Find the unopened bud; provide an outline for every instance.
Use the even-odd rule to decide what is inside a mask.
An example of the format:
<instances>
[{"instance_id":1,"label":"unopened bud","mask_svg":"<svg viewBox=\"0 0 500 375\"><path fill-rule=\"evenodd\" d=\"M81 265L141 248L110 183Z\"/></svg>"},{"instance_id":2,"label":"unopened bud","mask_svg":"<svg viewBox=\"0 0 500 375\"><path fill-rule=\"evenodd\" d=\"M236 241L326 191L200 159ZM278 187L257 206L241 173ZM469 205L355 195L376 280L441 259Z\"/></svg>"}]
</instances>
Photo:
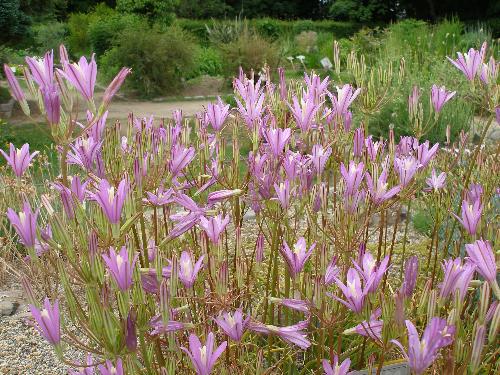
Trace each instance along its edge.
<instances>
[{"instance_id":1,"label":"unopened bud","mask_svg":"<svg viewBox=\"0 0 500 375\"><path fill-rule=\"evenodd\" d=\"M485 321L490 299L491 292L491 288L487 282L485 282L481 288L480 298L479 311L479 322L483 325Z\"/></svg>"},{"instance_id":2,"label":"unopened bud","mask_svg":"<svg viewBox=\"0 0 500 375\"><path fill-rule=\"evenodd\" d=\"M479 367L481 363L481 354L483 350L485 338L485 334L486 330L484 325L481 324L477 327L472 348L472 352L469 367L472 373L476 373L476 371Z\"/></svg>"},{"instance_id":3,"label":"unopened bud","mask_svg":"<svg viewBox=\"0 0 500 375\"><path fill-rule=\"evenodd\" d=\"M488 336L488 340L489 344L493 344L498 338L497 336L500 326L500 304L497 304L495 309L493 315L491 322Z\"/></svg>"}]
</instances>

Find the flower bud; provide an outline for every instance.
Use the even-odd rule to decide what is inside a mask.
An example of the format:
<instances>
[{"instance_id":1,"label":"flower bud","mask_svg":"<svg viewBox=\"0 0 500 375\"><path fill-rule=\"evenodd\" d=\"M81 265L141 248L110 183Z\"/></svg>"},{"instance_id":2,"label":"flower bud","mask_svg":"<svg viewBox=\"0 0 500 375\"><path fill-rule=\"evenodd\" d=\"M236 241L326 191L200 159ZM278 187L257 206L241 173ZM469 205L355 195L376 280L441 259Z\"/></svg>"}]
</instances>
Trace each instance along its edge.
<instances>
[{"instance_id":1,"label":"flower bud","mask_svg":"<svg viewBox=\"0 0 500 375\"><path fill-rule=\"evenodd\" d=\"M488 337L488 340L489 344L493 344L498 338L497 336L500 326L500 304L497 304L494 313L493 312L493 317L491 321Z\"/></svg>"},{"instance_id":2,"label":"flower bud","mask_svg":"<svg viewBox=\"0 0 500 375\"><path fill-rule=\"evenodd\" d=\"M484 282L481 288L479 306L479 316L478 316L480 324L484 324L489 305L490 297L491 293L491 289L488 283Z\"/></svg>"},{"instance_id":3,"label":"flower bud","mask_svg":"<svg viewBox=\"0 0 500 375\"><path fill-rule=\"evenodd\" d=\"M475 331L474 341L472 347L472 352L469 367L472 373L476 373L481 363L481 354L483 350L485 338L485 334L486 330L484 325L480 324Z\"/></svg>"}]
</instances>

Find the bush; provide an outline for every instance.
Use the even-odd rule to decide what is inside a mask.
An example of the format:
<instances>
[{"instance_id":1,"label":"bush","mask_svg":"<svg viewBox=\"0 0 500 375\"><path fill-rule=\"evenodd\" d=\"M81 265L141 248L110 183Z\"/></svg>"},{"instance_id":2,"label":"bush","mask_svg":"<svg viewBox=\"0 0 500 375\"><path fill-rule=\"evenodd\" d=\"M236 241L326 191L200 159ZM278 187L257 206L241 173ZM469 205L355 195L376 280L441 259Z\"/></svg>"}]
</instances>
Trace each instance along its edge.
<instances>
[{"instance_id":1,"label":"bush","mask_svg":"<svg viewBox=\"0 0 500 375\"><path fill-rule=\"evenodd\" d=\"M35 42L37 46L37 52L41 54L48 50L58 50L59 45L64 43L66 35L68 30L66 24L59 22L51 22L44 24L39 24L32 27L32 30L34 37Z\"/></svg>"},{"instance_id":2,"label":"bush","mask_svg":"<svg viewBox=\"0 0 500 375\"><path fill-rule=\"evenodd\" d=\"M112 78L122 66L131 67L133 73L127 80L129 87L138 90L143 96L148 97L156 95L164 95L172 92L180 87L183 79L193 70L195 45L190 37L183 31L176 27L170 27L164 32L144 26L140 28L130 28L123 31L116 39L116 46L106 52L102 58L102 65L108 77Z\"/></svg>"},{"instance_id":3,"label":"bush","mask_svg":"<svg viewBox=\"0 0 500 375\"><path fill-rule=\"evenodd\" d=\"M98 57L103 55L115 45L121 33L125 30L137 30L134 32L139 33L143 23L141 17L133 14L120 15L120 14L114 11L107 16L100 17L94 22L90 24L88 33L91 44L92 50L96 53Z\"/></svg>"},{"instance_id":4,"label":"bush","mask_svg":"<svg viewBox=\"0 0 500 375\"><path fill-rule=\"evenodd\" d=\"M215 76L219 76L223 74L223 64L222 57L219 51L212 47L199 47L196 52L194 59L194 69L188 78L191 78L203 75Z\"/></svg>"},{"instance_id":5,"label":"bush","mask_svg":"<svg viewBox=\"0 0 500 375\"><path fill-rule=\"evenodd\" d=\"M25 36L28 30L28 26L30 22L30 18L22 11L20 9L20 0L2 0L0 3L0 30L3 30L0 34L0 43L12 43Z\"/></svg>"},{"instance_id":6,"label":"bush","mask_svg":"<svg viewBox=\"0 0 500 375\"><path fill-rule=\"evenodd\" d=\"M246 28L245 28L236 41L220 46L223 53L226 71L229 76L236 75L240 66L246 71L252 70L256 71L260 70L265 64L269 65L272 70L276 69L281 56L278 45L267 40Z\"/></svg>"},{"instance_id":7,"label":"bush","mask_svg":"<svg viewBox=\"0 0 500 375\"><path fill-rule=\"evenodd\" d=\"M312 31L303 31L295 37L295 41L297 45L297 46L301 52L309 53L317 49L317 41L318 37L316 32Z\"/></svg>"},{"instance_id":8,"label":"bush","mask_svg":"<svg viewBox=\"0 0 500 375\"><path fill-rule=\"evenodd\" d=\"M90 55L92 49L89 30L91 23L96 21L97 17L95 13L90 13L86 14L82 13L74 13L69 16L67 24L68 30L67 44L71 53L75 55Z\"/></svg>"}]
</instances>

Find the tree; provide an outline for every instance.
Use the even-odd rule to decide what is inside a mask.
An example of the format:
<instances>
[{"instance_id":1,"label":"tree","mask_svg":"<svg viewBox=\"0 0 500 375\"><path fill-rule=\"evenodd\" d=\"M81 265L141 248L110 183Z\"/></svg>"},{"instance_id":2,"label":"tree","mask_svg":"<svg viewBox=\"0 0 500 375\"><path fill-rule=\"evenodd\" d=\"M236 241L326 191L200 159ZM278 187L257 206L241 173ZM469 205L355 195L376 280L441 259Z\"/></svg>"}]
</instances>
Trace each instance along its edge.
<instances>
[{"instance_id":1,"label":"tree","mask_svg":"<svg viewBox=\"0 0 500 375\"><path fill-rule=\"evenodd\" d=\"M129 13L134 13L145 16L152 22L157 22L165 25L169 25L172 22L175 15L174 11L176 6L178 5L178 0L117 0L116 5L116 10L120 12Z\"/></svg>"},{"instance_id":2,"label":"tree","mask_svg":"<svg viewBox=\"0 0 500 375\"><path fill-rule=\"evenodd\" d=\"M0 34L0 43L12 43L23 37L27 30L30 23L30 19L20 8L20 0L2 0L0 3L0 30L2 31Z\"/></svg>"}]
</instances>

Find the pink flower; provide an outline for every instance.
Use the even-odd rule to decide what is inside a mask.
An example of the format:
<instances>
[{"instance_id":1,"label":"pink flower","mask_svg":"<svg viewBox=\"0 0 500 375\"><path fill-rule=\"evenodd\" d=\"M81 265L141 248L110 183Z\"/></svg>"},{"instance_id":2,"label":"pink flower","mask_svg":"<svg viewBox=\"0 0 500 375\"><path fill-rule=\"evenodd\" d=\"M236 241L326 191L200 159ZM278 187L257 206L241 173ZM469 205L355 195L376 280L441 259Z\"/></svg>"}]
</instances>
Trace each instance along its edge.
<instances>
[{"instance_id":1,"label":"pink flower","mask_svg":"<svg viewBox=\"0 0 500 375\"><path fill-rule=\"evenodd\" d=\"M359 95L361 91L360 87L353 92L353 88L350 84L346 84L341 88L337 87L337 97L333 94L329 93L330 99L332 100L334 112L338 115L343 115L348 111L349 107L358 95Z\"/></svg>"},{"instance_id":2,"label":"pink flower","mask_svg":"<svg viewBox=\"0 0 500 375\"><path fill-rule=\"evenodd\" d=\"M431 191L436 192L441 189L445 187L446 174L447 173L443 172L438 175L437 174L435 170L436 169L432 169L431 177L426 179L426 182L428 187L423 190L427 191Z\"/></svg>"},{"instance_id":3,"label":"pink flower","mask_svg":"<svg viewBox=\"0 0 500 375\"><path fill-rule=\"evenodd\" d=\"M270 334L276 335L285 341L292 344L296 345L304 350L310 347L311 344L307 337L306 333L302 332L308 327L309 321L308 320L304 320L294 325L283 327L279 327L272 325L266 325L260 322L256 322L252 321L248 324L248 328L252 331L269 335Z\"/></svg>"},{"instance_id":4,"label":"pink flower","mask_svg":"<svg viewBox=\"0 0 500 375\"><path fill-rule=\"evenodd\" d=\"M8 163L12 168L15 174L18 178L22 177L22 176L35 156L40 152L36 151L30 155L29 150L29 144L27 143L22 146L21 149L16 149L14 145L10 142L9 155L7 155L4 151L0 149L0 152L4 157Z\"/></svg>"},{"instance_id":5,"label":"pink flower","mask_svg":"<svg viewBox=\"0 0 500 375\"><path fill-rule=\"evenodd\" d=\"M207 337L205 345L202 345L198 337L194 334L190 334L189 339L189 350L184 347L180 347L190 358L197 375L209 375L211 372L217 360L227 347L227 341L224 342L214 350L216 344L214 335L211 331Z\"/></svg>"},{"instance_id":6,"label":"pink flower","mask_svg":"<svg viewBox=\"0 0 500 375\"><path fill-rule=\"evenodd\" d=\"M38 209L34 212L33 212L29 203L30 202L24 201L23 207L23 211L18 214L10 208L7 209L7 217L19 236L20 238L20 242L25 246L29 248L34 248L36 241L36 223L39 211Z\"/></svg>"},{"instance_id":7,"label":"pink flower","mask_svg":"<svg viewBox=\"0 0 500 375\"><path fill-rule=\"evenodd\" d=\"M486 42L484 42L479 52L473 48L469 49L468 53L462 54L461 52L457 52L458 58L457 60L453 60L449 57L446 58L458 69L464 74L469 81L473 80L478 72L483 60L486 47Z\"/></svg>"},{"instance_id":8,"label":"pink flower","mask_svg":"<svg viewBox=\"0 0 500 375\"><path fill-rule=\"evenodd\" d=\"M214 320L220 328L233 340L239 342L242 337L250 318L243 319L242 309L237 309L233 314L225 312L219 315L220 316Z\"/></svg>"},{"instance_id":9,"label":"pink flower","mask_svg":"<svg viewBox=\"0 0 500 375\"><path fill-rule=\"evenodd\" d=\"M183 251L180 258L178 276L180 280L186 288L192 288L196 280L198 273L203 267L203 263L204 255L202 255L193 267L193 259L191 254L187 251Z\"/></svg>"},{"instance_id":10,"label":"pink flower","mask_svg":"<svg viewBox=\"0 0 500 375\"><path fill-rule=\"evenodd\" d=\"M128 193L128 183L124 178L120 183L116 192L114 186L111 186L107 180L102 179L99 185L98 190L94 193L90 193L90 197L98 203L111 224L118 224L120 221L122 211L125 200Z\"/></svg>"},{"instance_id":11,"label":"pink flower","mask_svg":"<svg viewBox=\"0 0 500 375\"><path fill-rule=\"evenodd\" d=\"M322 359L322 365L324 372L325 375L347 375L350 367L351 361L348 357L340 364L339 363L339 359L337 355L334 355L333 361L331 362L326 359Z\"/></svg>"},{"instance_id":12,"label":"pink flower","mask_svg":"<svg viewBox=\"0 0 500 375\"><path fill-rule=\"evenodd\" d=\"M35 327L49 343L55 346L59 344L61 340L60 333L60 323L59 304L57 299L52 306L48 298L45 298L43 309L39 309L33 305L29 305L31 313L37 324Z\"/></svg>"},{"instance_id":13,"label":"pink flower","mask_svg":"<svg viewBox=\"0 0 500 375\"><path fill-rule=\"evenodd\" d=\"M108 107L112 99L118 91L125 80L125 79L131 72L131 68L127 68L123 67L108 86L105 91L103 97L103 103L104 107Z\"/></svg>"},{"instance_id":14,"label":"pink flower","mask_svg":"<svg viewBox=\"0 0 500 375\"><path fill-rule=\"evenodd\" d=\"M306 262L312 253L317 243L313 243L307 251L307 245L304 237L300 237L294 246L292 251L289 247L285 240L280 250L280 251L288 267L288 269L292 278L295 278L297 274L301 272Z\"/></svg>"},{"instance_id":15,"label":"pink flower","mask_svg":"<svg viewBox=\"0 0 500 375\"><path fill-rule=\"evenodd\" d=\"M58 70L61 75L66 78L71 85L87 100L91 101L93 98L97 72L97 65L95 61L95 55L93 54L89 63L86 58L82 56L78 63L67 63L63 65L63 70Z\"/></svg>"},{"instance_id":16,"label":"pink flower","mask_svg":"<svg viewBox=\"0 0 500 375\"><path fill-rule=\"evenodd\" d=\"M118 254L116 253L114 248L112 246L109 251L109 255L101 254L106 264L109 271L113 277L117 284L120 290L125 291L129 289L132 284L132 280L133 272L138 255L136 253L131 262L129 261L129 257L127 249L124 245Z\"/></svg>"},{"instance_id":17,"label":"pink flower","mask_svg":"<svg viewBox=\"0 0 500 375\"><path fill-rule=\"evenodd\" d=\"M208 219L204 216L201 217L199 225L204 230L211 242L216 245L218 244L221 233L223 233L230 219L229 215L226 215L223 219L222 214L217 215L219 216L212 217Z\"/></svg>"},{"instance_id":18,"label":"pink flower","mask_svg":"<svg viewBox=\"0 0 500 375\"><path fill-rule=\"evenodd\" d=\"M456 91L450 92L446 91L445 87L443 86L439 87L435 85L432 86L431 95L431 102L436 113L439 113L446 102L450 100L456 93Z\"/></svg>"},{"instance_id":19,"label":"pink flower","mask_svg":"<svg viewBox=\"0 0 500 375\"><path fill-rule=\"evenodd\" d=\"M110 360L106 360L105 365L99 365L98 368L101 373L101 375L124 375L125 373L123 369L123 366L121 358L118 358L115 366Z\"/></svg>"},{"instance_id":20,"label":"pink flower","mask_svg":"<svg viewBox=\"0 0 500 375\"><path fill-rule=\"evenodd\" d=\"M53 51L46 52L46 53L42 59L39 59L31 57L26 57L26 61L31 72L34 81L42 88L53 85L54 76L53 65Z\"/></svg>"},{"instance_id":21,"label":"pink flower","mask_svg":"<svg viewBox=\"0 0 500 375\"><path fill-rule=\"evenodd\" d=\"M219 96L217 104L209 103L207 106L207 112L206 110L208 120L211 125L216 132L220 131L229 113L230 104L224 106L224 104Z\"/></svg>"},{"instance_id":22,"label":"pink flower","mask_svg":"<svg viewBox=\"0 0 500 375\"><path fill-rule=\"evenodd\" d=\"M471 235L475 235L477 231L477 228L481 218L482 210L482 205L479 199L471 204L467 200L463 200L461 208L461 219L455 213L451 213L462 225L467 232Z\"/></svg>"}]
</instances>

